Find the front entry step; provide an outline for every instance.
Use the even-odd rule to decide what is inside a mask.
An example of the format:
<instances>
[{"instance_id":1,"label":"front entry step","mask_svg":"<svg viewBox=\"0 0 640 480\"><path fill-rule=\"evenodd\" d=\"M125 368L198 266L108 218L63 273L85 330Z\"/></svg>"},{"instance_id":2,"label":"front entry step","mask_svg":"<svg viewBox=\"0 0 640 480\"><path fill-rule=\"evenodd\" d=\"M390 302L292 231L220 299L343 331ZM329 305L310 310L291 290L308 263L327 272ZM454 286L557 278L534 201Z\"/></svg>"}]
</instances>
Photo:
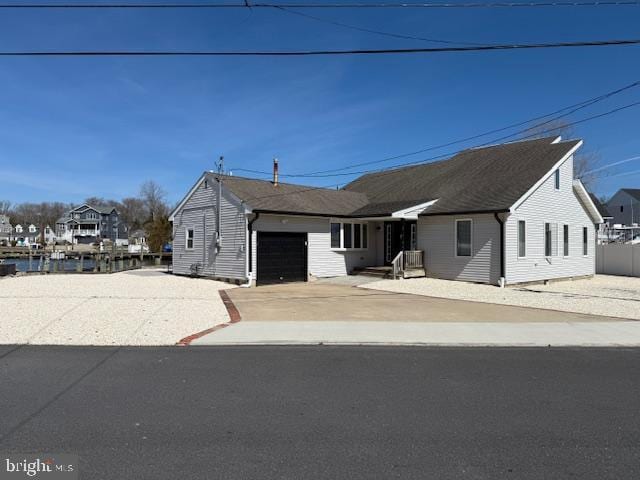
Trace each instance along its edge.
<instances>
[{"instance_id":1,"label":"front entry step","mask_svg":"<svg viewBox=\"0 0 640 480\"><path fill-rule=\"evenodd\" d=\"M407 279L408 278L415 278L426 277L426 272L424 268L417 268L413 269L408 269L403 272L403 278Z\"/></svg>"},{"instance_id":2,"label":"front entry step","mask_svg":"<svg viewBox=\"0 0 640 480\"><path fill-rule=\"evenodd\" d=\"M352 273L355 275L359 275L377 277L381 279L391 279L393 276L393 271L392 267L388 266L378 266L376 267L358 267L354 268Z\"/></svg>"}]
</instances>

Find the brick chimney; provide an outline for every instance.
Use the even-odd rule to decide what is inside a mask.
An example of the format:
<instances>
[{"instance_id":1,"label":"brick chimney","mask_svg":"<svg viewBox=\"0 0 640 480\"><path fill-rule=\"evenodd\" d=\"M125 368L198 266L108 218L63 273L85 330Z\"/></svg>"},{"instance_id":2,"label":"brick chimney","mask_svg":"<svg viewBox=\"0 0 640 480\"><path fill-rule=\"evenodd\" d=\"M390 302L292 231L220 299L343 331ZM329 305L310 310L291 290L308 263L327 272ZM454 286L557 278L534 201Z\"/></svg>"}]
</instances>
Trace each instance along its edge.
<instances>
[{"instance_id":1,"label":"brick chimney","mask_svg":"<svg viewBox=\"0 0 640 480\"><path fill-rule=\"evenodd\" d=\"M275 158L273 160L273 182L272 182L274 186L278 186L278 160L279 159Z\"/></svg>"}]
</instances>

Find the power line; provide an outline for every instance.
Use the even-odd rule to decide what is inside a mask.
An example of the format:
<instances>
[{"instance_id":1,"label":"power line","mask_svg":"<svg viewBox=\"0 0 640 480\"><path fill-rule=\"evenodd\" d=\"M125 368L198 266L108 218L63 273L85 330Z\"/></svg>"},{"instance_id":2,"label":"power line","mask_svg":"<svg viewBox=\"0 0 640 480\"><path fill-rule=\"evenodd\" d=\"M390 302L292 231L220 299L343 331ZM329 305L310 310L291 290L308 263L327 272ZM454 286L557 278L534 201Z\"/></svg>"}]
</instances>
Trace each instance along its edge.
<instances>
[{"instance_id":1,"label":"power line","mask_svg":"<svg viewBox=\"0 0 640 480\"><path fill-rule=\"evenodd\" d=\"M303 8L307 9L326 8L332 9L343 8L352 9L363 8L386 9L445 8L449 9L474 8L520 8L543 7L592 7L615 6L635 6L640 5L640 1L634 0L611 0L599 1L557 1L535 2L468 2L464 3L442 2L420 2L416 3L392 2L382 3L354 2L337 3L333 2L319 3L249 3L245 1L234 3L102 3L98 2L72 3L0 3L0 8L27 9L199 9L262 8Z\"/></svg>"},{"instance_id":2,"label":"power line","mask_svg":"<svg viewBox=\"0 0 640 480\"><path fill-rule=\"evenodd\" d=\"M332 173L368 165L378 164L427 152L474 140L489 135L532 123L548 117L554 117L547 121L534 125L532 125L525 129L493 141L491 143L515 136L545 125L583 109L630 89L640 85L640 80L600 95L560 109L550 113L542 115L502 127L464 138L410 152L396 155L377 160L358 163L338 168L313 172L309 172L300 174L281 174L281 177L297 178L310 177L315 177L321 174ZM270 175L270 172L238 168L232 170L256 174L266 175Z\"/></svg>"},{"instance_id":3,"label":"power line","mask_svg":"<svg viewBox=\"0 0 640 480\"><path fill-rule=\"evenodd\" d=\"M634 45L640 44L640 39L627 39L623 40L612 40L524 44L512 44L427 48L379 49L331 50L254 51L116 51L0 51L0 56L55 57L113 57L144 56L151 57L170 56L174 57L185 56L197 57L201 56L230 57L236 56L243 57L276 57L309 56L333 56L372 55L436 53L473 52L508 50L521 50L559 48L594 47Z\"/></svg>"},{"instance_id":4,"label":"power line","mask_svg":"<svg viewBox=\"0 0 640 480\"><path fill-rule=\"evenodd\" d=\"M354 174L362 175L372 173L378 173L382 175L394 173L395 169L403 167L416 166L447 157L450 157L469 149L467 148L425 159L395 165L382 169L367 170L356 172L350 172L349 174ZM607 116L640 105L640 100L599 114L584 118L574 122L569 123L564 127L569 127ZM278 193L255 197L249 199L259 199L275 197L282 195L286 195L295 194L318 189L337 188L344 183L338 183L326 186L316 186L307 188L294 192ZM557 127L547 130L523 137L519 140L524 140L556 131ZM482 144L473 148L478 148L494 142Z\"/></svg>"},{"instance_id":5,"label":"power line","mask_svg":"<svg viewBox=\"0 0 640 480\"><path fill-rule=\"evenodd\" d=\"M451 44L475 46L480 45L490 45L485 43L485 44L438 39L415 36L377 30L356 26L304 13L284 7L275 7L284 12L312 20L352 30L388 37L407 40L414 40L445 44Z\"/></svg>"}]
</instances>

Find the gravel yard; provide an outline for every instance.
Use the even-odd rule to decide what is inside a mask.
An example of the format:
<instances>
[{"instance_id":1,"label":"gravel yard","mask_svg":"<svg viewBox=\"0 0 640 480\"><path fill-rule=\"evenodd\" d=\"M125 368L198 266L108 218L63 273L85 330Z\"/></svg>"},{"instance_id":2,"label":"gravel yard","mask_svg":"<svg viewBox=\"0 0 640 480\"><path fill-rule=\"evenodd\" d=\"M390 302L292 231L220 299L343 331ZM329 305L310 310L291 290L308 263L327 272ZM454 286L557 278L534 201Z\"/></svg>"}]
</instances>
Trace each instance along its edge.
<instances>
[{"instance_id":1,"label":"gravel yard","mask_svg":"<svg viewBox=\"0 0 640 480\"><path fill-rule=\"evenodd\" d=\"M399 280L384 280L366 284L364 288L452 299L536 308L640 320L640 278L598 275L591 279L555 282L547 285L516 286L501 289L495 286L426 278Z\"/></svg>"},{"instance_id":2,"label":"gravel yard","mask_svg":"<svg viewBox=\"0 0 640 480\"><path fill-rule=\"evenodd\" d=\"M79 275L74 274L25 276L0 279L0 300L3 312L0 318L0 344L127 345L172 345L189 335L228 321L229 316L217 291L232 288L230 284L204 279L194 279L170 275L157 270L136 270L113 274Z\"/></svg>"}]
</instances>

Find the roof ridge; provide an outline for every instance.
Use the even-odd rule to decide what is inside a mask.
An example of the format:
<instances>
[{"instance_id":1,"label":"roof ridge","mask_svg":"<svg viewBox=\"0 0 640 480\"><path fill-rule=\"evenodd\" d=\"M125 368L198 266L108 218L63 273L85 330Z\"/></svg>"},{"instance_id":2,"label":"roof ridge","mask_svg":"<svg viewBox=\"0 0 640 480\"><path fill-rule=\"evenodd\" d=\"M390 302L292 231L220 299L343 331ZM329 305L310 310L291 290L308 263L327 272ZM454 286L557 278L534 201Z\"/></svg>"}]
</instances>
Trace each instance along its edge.
<instances>
[{"instance_id":1,"label":"roof ridge","mask_svg":"<svg viewBox=\"0 0 640 480\"><path fill-rule=\"evenodd\" d=\"M288 182L283 182L279 181L277 185L284 185L294 187L298 187L308 189L314 189L326 191L344 192L353 193L357 193L341 189L337 189L326 187L292 183ZM206 171L205 173L214 177L219 176L235 179L249 180L259 182L267 183L273 185L273 182L271 180L249 177L238 175L219 174L219 173L212 171Z\"/></svg>"}]
</instances>

